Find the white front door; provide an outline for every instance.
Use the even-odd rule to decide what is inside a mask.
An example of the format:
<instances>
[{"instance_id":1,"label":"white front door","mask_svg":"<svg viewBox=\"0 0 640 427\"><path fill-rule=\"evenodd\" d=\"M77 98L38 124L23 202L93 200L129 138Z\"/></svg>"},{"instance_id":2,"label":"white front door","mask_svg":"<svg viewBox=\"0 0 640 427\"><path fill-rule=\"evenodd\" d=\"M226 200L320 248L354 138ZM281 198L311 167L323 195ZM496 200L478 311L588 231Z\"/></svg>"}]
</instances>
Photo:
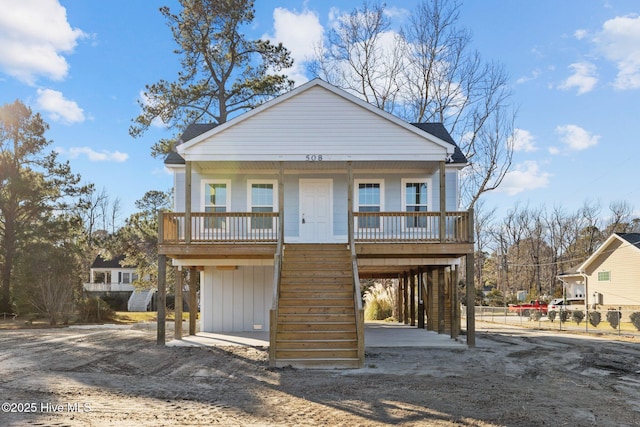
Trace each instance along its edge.
<instances>
[{"instance_id":1,"label":"white front door","mask_svg":"<svg viewBox=\"0 0 640 427\"><path fill-rule=\"evenodd\" d=\"M332 222L332 179L300 179L300 215L299 219L300 235L301 242L308 243L324 243L332 241L333 237Z\"/></svg>"}]
</instances>

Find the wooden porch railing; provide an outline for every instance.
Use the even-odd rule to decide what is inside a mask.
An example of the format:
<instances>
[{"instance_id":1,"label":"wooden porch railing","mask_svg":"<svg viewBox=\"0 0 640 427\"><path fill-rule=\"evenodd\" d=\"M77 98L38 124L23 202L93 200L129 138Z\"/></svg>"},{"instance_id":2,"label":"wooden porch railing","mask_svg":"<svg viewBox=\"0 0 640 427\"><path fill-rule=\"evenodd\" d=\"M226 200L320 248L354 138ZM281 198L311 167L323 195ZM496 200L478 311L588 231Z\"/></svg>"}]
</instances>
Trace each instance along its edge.
<instances>
[{"instance_id":1,"label":"wooden porch railing","mask_svg":"<svg viewBox=\"0 0 640 427\"><path fill-rule=\"evenodd\" d=\"M236 242L253 243L277 243L280 232L280 219L278 212L223 212L191 213L190 239L187 239L185 228L186 222L185 213L168 212L162 214L162 243L232 243Z\"/></svg>"},{"instance_id":2,"label":"wooden porch railing","mask_svg":"<svg viewBox=\"0 0 640 427\"><path fill-rule=\"evenodd\" d=\"M185 235L186 224L185 213L167 212L162 215L162 231L161 242L166 244L197 243L277 243L281 230L281 218L277 212L237 212L191 213L190 239ZM467 243L472 241L469 212L445 212L444 236L440 236L440 226L441 216L439 212L353 212L353 235L355 243L400 243L404 242L451 243Z\"/></svg>"},{"instance_id":3,"label":"wooden porch railing","mask_svg":"<svg viewBox=\"0 0 640 427\"><path fill-rule=\"evenodd\" d=\"M471 241L469 219L469 212L445 212L445 219L444 236L440 236L440 225L441 217L440 212L354 212L354 240L358 243L376 242L383 243L408 242L427 242L466 243Z\"/></svg>"}]
</instances>

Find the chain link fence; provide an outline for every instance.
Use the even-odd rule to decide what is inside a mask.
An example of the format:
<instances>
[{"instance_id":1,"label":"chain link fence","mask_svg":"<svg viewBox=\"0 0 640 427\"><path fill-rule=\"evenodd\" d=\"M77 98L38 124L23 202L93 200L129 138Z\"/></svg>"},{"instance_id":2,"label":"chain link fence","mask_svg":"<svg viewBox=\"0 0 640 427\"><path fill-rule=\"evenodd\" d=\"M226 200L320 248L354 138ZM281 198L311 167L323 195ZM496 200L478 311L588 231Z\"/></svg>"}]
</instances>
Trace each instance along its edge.
<instances>
[{"instance_id":1,"label":"chain link fence","mask_svg":"<svg viewBox=\"0 0 640 427\"><path fill-rule=\"evenodd\" d=\"M475 318L477 322L489 322L547 330L570 331L579 331L597 334L632 335L640 337L640 332L631 321L632 313L640 312L639 308L629 309L622 308L614 309L590 309L587 314L586 309L576 309L568 310L563 314L558 311L555 316L544 314L540 312L532 312L527 316L521 316L514 312L510 312L508 307L475 306ZM462 306L461 311L462 318L466 319L466 307ZM583 316L573 315L575 311L581 312ZM591 313L600 313L599 317ZM581 317L580 322L575 321ZM560 320L565 317L565 321ZM618 316L614 315L617 311ZM615 321L617 317L619 321Z\"/></svg>"}]
</instances>

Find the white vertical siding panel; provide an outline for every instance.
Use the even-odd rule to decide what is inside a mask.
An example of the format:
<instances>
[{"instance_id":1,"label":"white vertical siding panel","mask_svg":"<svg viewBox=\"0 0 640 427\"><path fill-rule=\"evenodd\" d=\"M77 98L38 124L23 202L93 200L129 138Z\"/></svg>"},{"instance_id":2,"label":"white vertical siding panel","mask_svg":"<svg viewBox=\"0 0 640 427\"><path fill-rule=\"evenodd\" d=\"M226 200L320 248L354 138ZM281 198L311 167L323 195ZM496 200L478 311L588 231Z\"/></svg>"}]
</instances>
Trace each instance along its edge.
<instances>
[{"instance_id":1,"label":"white vertical siding panel","mask_svg":"<svg viewBox=\"0 0 640 427\"><path fill-rule=\"evenodd\" d=\"M264 315L265 309L264 301L265 287L267 283L265 275L265 268L261 267L257 267L252 270L254 270L254 274L252 286L252 294L250 299L251 303L251 315L250 320L246 326L248 330L253 330L253 325L262 325L263 330L269 328L265 323Z\"/></svg>"},{"instance_id":2,"label":"white vertical siding panel","mask_svg":"<svg viewBox=\"0 0 640 427\"><path fill-rule=\"evenodd\" d=\"M221 271L211 268L212 284L213 289L212 296L212 301L210 302L212 323L212 327L211 331L221 331L223 327L223 309L224 305L223 296L223 292L224 278Z\"/></svg>"},{"instance_id":3,"label":"white vertical siding panel","mask_svg":"<svg viewBox=\"0 0 640 427\"><path fill-rule=\"evenodd\" d=\"M243 319L246 282L252 280L250 267L239 268L231 272L232 280L230 290L233 294L233 306L231 316L233 320L232 331L240 331L244 330L244 326ZM248 296L248 289L246 293Z\"/></svg>"},{"instance_id":4,"label":"white vertical siding panel","mask_svg":"<svg viewBox=\"0 0 640 427\"><path fill-rule=\"evenodd\" d=\"M222 270L222 305L221 309L222 315L222 332L232 332L233 330L234 321L233 312L235 308L234 304L233 281L233 271Z\"/></svg>"},{"instance_id":5,"label":"white vertical siding panel","mask_svg":"<svg viewBox=\"0 0 640 427\"><path fill-rule=\"evenodd\" d=\"M205 332L232 332L253 331L253 324L261 324L264 332L269 330L269 313L273 284L273 266L242 266L235 270L219 270L214 267L205 268L202 284L201 302L201 330Z\"/></svg>"},{"instance_id":6,"label":"white vertical siding panel","mask_svg":"<svg viewBox=\"0 0 640 427\"><path fill-rule=\"evenodd\" d=\"M204 270L203 279L201 285L201 293L200 297L201 305L201 316L200 331L211 331L214 329L213 312L215 302L213 296L213 275L212 268L208 267Z\"/></svg>"}]
</instances>

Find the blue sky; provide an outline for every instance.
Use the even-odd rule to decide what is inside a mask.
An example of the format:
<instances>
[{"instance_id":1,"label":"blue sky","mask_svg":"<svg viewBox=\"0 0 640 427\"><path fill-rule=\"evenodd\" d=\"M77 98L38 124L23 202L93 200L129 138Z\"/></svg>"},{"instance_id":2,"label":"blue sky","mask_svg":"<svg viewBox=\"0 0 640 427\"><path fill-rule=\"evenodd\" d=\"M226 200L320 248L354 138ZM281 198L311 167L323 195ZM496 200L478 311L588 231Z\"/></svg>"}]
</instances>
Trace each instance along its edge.
<instances>
[{"instance_id":1,"label":"blue sky","mask_svg":"<svg viewBox=\"0 0 640 427\"><path fill-rule=\"evenodd\" d=\"M473 32L473 45L486 61L498 61L506 67L518 109L518 137L513 169L499 190L485 197L486 205L504 211L516 204L563 206L573 212L586 201L599 202L605 212L610 202L625 200L640 213L640 139L634 127L640 117L640 3L634 0L520 0L468 0L462 3L460 24ZM142 138L133 140L127 132L132 120L139 112L137 102L145 85L163 79L174 80L179 68L179 57L173 53L175 46L169 29L158 8L165 4L177 10L176 0L147 1L25 0L0 0L0 104L21 100L43 115L50 125L49 137L62 160L70 160L73 171L123 202L123 217L135 211L134 202L150 189L171 189L172 181L161 160L150 157L150 147L157 139L171 135L171 131L158 127L150 129ZM254 37L266 36L284 43L292 52L297 66L288 73L300 84L306 80L304 61L336 17L360 5L360 1L297 0L277 1L257 0L255 23L249 30ZM414 0L386 0L394 25L400 25L418 1Z\"/></svg>"}]
</instances>

